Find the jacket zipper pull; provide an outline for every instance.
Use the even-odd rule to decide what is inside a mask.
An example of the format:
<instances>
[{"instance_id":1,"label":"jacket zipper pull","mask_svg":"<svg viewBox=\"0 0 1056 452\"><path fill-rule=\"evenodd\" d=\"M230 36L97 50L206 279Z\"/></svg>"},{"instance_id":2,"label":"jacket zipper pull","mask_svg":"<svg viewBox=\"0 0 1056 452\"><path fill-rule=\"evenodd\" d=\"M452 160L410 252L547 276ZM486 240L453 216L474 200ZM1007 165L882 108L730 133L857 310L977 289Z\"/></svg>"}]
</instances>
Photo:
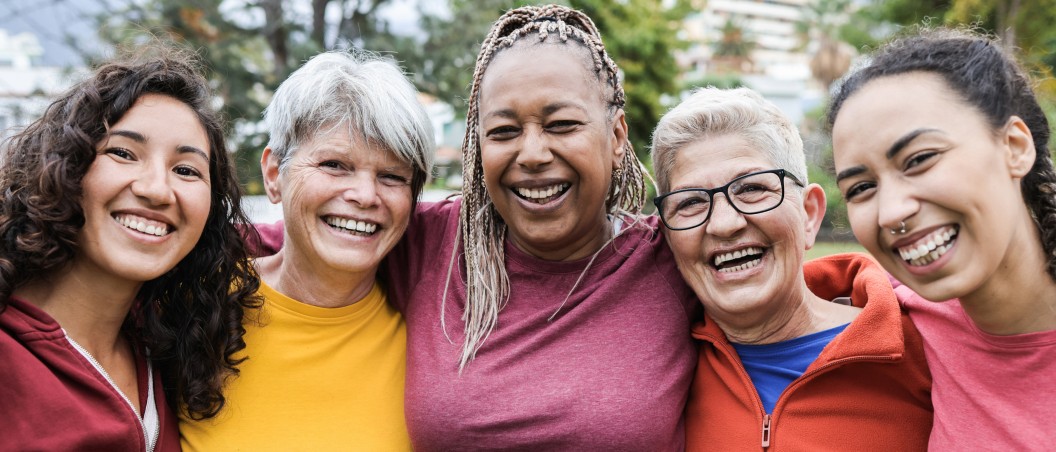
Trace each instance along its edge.
<instances>
[{"instance_id":1,"label":"jacket zipper pull","mask_svg":"<svg viewBox=\"0 0 1056 452\"><path fill-rule=\"evenodd\" d=\"M771 424L771 417L768 413L764 417L762 428L762 448L768 448L770 444Z\"/></svg>"}]
</instances>

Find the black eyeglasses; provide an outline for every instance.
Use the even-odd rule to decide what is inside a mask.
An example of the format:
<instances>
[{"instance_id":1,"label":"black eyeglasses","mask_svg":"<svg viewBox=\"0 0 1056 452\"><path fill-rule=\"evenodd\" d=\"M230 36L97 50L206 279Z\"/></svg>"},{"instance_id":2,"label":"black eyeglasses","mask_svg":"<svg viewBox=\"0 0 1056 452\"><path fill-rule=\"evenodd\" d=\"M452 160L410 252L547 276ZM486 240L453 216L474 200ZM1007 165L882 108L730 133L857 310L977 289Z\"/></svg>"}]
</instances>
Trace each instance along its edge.
<instances>
[{"instance_id":1,"label":"black eyeglasses","mask_svg":"<svg viewBox=\"0 0 1056 452\"><path fill-rule=\"evenodd\" d=\"M718 193L725 195L731 207L741 214L748 215L762 213L777 208L784 200L784 178L788 177L799 186L805 186L800 180L783 169L774 169L747 174L736 178L721 187L709 189L701 188L688 188L675 191L656 197L653 201L657 208L662 221L667 228L673 230L685 230L695 228L707 222L712 212L714 195Z\"/></svg>"}]
</instances>

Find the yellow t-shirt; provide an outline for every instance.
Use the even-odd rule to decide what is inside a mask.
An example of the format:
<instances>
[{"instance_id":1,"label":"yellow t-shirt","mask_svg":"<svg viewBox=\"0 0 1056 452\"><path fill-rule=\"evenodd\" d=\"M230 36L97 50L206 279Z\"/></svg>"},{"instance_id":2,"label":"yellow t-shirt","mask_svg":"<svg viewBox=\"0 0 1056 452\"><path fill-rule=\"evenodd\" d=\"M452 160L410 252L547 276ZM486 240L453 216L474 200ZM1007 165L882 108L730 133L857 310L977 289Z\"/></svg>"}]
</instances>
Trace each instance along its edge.
<instances>
[{"instance_id":1,"label":"yellow t-shirt","mask_svg":"<svg viewBox=\"0 0 1056 452\"><path fill-rule=\"evenodd\" d=\"M250 357L240 365L241 375L229 380L225 389L226 405L216 417L203 421L179 420L183 449L190 451L260 451L327 450L406 451L411 449L404 416L404 388L406 352L406 326L401 314L389 305L381 288L376 284L365 298L352 305L338 308L322 308L301 303L276 291L262 282L259 293L265 298L261 311L247 314L245 341L248 347L239 355Z\"/></svg>"}]
</instances>

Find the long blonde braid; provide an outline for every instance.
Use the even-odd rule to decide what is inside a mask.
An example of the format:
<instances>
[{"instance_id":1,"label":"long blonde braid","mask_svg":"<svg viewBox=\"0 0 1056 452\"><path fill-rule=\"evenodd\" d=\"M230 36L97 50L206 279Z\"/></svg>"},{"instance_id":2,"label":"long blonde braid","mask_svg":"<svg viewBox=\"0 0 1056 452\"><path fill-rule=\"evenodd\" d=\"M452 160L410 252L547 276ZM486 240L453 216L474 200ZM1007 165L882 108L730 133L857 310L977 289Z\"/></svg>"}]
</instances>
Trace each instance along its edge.
<instances>
[{"instance_id":1,"label":"long blonde braid","mask_svg":"<svg viewBox=\"0 0 1056 452\"><path fill-rule=\"evenodd\" d=\"M494 23L482 44L476 63L468 105L466 133L462 149L464 169L463 198L460 213L461 234L467 272L466 305L463 315L465 334L459 365L460 371L469 363L497 324L498 314L509 298L510 288L505 263L504 245L507 227L493 205L484 183L479 139L479 89L484 72L496 54L523 38L535 34L541 42L555 32L562 43L578 43L590 51L595 75L612 91L609 105L613 110L624 107L625 97L617 66L607 54L598 31L592 20L582 12L559 5L521 7L507 12ZM624 145L624 155L620 169L614 171L606 202L606 210L610 215L638 217L646 198L645 170L628 140ZM455 263L454 259L449 270L449 283ZM444 305L448 290L445 286Z\"/></svg>"}]
</instances>

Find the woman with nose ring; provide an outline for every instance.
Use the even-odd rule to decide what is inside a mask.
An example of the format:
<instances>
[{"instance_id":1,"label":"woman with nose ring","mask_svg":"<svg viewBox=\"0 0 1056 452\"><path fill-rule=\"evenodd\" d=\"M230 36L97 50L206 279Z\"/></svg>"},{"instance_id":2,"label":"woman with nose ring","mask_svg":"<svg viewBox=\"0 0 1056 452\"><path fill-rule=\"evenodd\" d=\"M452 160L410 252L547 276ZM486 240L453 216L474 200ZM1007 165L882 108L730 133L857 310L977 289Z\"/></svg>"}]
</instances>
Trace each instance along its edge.
<instances>
[{"instance_id":1,"label":"woman with nose ring","mask_svg":"<svg viewBox=\"0 0 1056 452\"><path fill-rule=\"evenodd\" d=\"M964 31L937 29L897 39L871 54L869 64L850 75L834 95L828 117L832 131L838 184L847 203L848 217L856 237L896 280L896 289L923 337L934 380L935 423L929 447L936 450L1046 450L1055 431L1047 421L1056 417L1056 258L1056 177L1049 149L1050 127L1026 76L1010 52L987 37Z\"/></svg>"}]
</instances>

